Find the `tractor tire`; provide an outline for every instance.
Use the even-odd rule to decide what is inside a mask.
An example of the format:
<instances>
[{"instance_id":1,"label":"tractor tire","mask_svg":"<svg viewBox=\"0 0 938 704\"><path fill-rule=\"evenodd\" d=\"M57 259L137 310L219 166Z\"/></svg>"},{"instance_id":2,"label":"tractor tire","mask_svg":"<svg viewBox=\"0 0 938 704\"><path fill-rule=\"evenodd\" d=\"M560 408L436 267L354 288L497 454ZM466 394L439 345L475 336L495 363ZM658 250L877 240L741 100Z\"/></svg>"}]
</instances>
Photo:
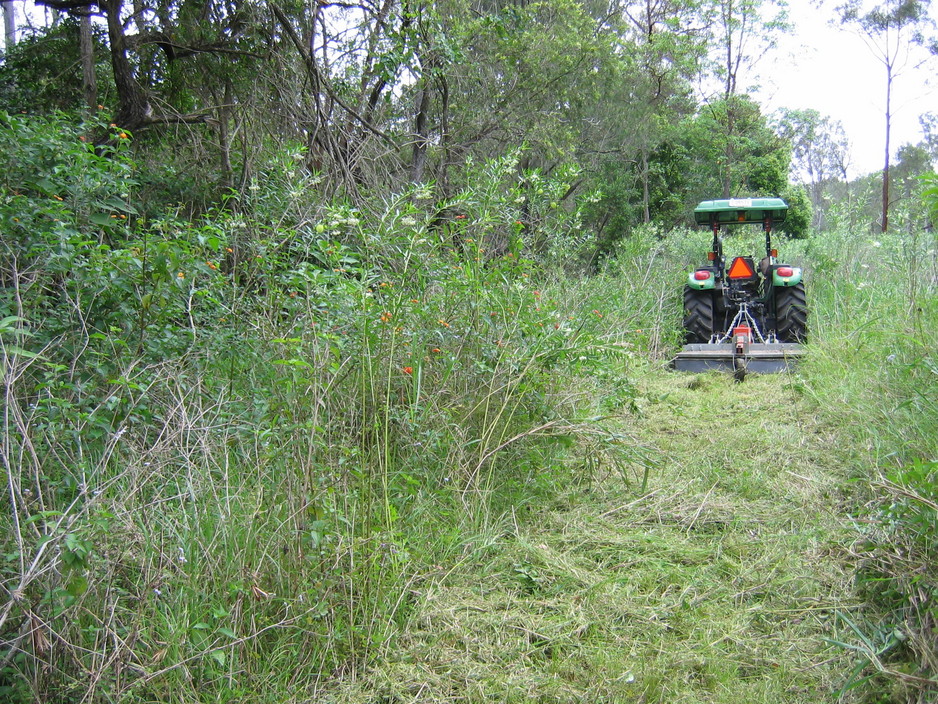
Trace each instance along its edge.
<instances>
[{"instance_id":1,"label":"tractor tire","mask_svg":"<svg viewBox=\"0 0 938 704\"><path fill-rule=\"evenodd\" d=\"M700 291L685 286L684 297L684 312L683 325L685 332L685 344L708 343L714 331L714 315L713 292L708 290Z\"/></svg>"},{"instance_id":2,"label":"tractor tire","mask_svg":"<svg viewBox=\"0 0 938 704\"><path fill-rule=\"evenodd\" d=\"M806 296L803 281L791 287L775 288L776 322L776 333L780 342L803 343L807 336L807 311Z\"/></svg>"}]
</instances>

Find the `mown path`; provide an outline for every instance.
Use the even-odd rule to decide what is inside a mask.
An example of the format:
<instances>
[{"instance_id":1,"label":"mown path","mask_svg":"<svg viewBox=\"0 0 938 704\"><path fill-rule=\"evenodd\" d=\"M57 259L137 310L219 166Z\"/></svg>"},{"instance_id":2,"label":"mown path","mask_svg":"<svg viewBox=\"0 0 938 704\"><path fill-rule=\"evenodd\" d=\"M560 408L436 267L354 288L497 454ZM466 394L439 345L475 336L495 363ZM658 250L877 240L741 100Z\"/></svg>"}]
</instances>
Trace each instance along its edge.
<instances>
[{"instance_id":1,"label":"mown path","mask_svg":"<svg viewBox=\"0 0 938 704\"><path fill-rule=\"evenodd\" d=\"M751 377L738 385L727 375L692 376L657 371L640 384L639 413L623 412L621 428L656 461L644 496L635 483L641 469L611 467L511 529L466 565L423 587L406 632L378 663L335 694L336 701L399 704L406 702L628 702L766 704L831 701L850 670L846 655L823 639L837 637L836 609L848 614L856 605L851 594L851 570L843 548L853 537L840 502L847 469L834 438L823 430L786 376Z\"/></svg>"}]
</instances>

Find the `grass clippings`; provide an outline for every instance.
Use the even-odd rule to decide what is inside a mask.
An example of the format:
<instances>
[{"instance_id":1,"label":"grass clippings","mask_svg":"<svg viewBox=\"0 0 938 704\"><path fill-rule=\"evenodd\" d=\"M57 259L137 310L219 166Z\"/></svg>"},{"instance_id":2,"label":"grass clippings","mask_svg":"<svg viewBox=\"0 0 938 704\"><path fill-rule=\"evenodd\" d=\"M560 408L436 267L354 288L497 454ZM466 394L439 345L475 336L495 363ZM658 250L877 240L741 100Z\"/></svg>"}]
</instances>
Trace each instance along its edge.
<instances>
[{"instance_id":1,"label":"grass clippings","mask_svg":"<svg viewBox=\"0 0 938 704\"><path fill-rule=\"evenodd\" d=\"M331 693L334 702L631 702L779 704L833 700L851 666L849 656L827 642L841 626L834 612L850 613L857 605L851 594L851 569L842 546L849 539L840 487L848 472L829 436L807 409L785 375L753 377L738 385L727 375L692 376L664 373L650 376L642 386L638 413L624 414L620 423L648 452L656 465L644 494L638 494L638 483L618 468L584 486L570 486L563 500L512 526L484 560L471 559L422 589L410 623L375 663Z\"/></svg>"}]
</instances>

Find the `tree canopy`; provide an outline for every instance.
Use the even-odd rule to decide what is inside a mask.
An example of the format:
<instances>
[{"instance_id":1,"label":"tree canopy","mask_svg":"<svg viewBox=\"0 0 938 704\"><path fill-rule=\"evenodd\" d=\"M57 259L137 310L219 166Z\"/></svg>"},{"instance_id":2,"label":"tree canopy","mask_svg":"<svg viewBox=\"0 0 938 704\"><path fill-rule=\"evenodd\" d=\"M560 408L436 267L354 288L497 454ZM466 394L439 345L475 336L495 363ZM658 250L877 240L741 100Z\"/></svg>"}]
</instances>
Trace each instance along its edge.
<instances>
[{"instance_id":1,"label":"tree canopy","mask_svg":"<svg viewBox=\"0 0 938 704\"><path fill-rule=\"evenodd\" d=\"M768 43L786 29L784 7L761 0L561 0L521 1L451 0L435 3L394 0L310 4L288 0L171 0L154 5L132 0L39 0L53 21L6 52L1 67L0 108L13 112L98 111L133 140L138 159L150 166L143 196L183 201L194 211L219 202L232 192L246 197L257 180L289 163L289 171L317 183L317 191L360 202L364 195L393 191L402 183L427 183L441 200L460 190L468 163L499 157L520 146L519 171L571 169L579 174L561 200L563 208L584 201L599 249L626 235L635 225L657 219L669 225L681 222L694 201L713 196L788 196L790 179L809 184L815 209L822 207L821 182L843 178L847 146L838 127L817 114L791 112L774 122L745 90ZM871 32L883 18L863 15L852 5L843 10ZM108 130L92 136L99 142L114 138ZM921 18L902 4L902 18Z\"/></svg>"}]
</instances>

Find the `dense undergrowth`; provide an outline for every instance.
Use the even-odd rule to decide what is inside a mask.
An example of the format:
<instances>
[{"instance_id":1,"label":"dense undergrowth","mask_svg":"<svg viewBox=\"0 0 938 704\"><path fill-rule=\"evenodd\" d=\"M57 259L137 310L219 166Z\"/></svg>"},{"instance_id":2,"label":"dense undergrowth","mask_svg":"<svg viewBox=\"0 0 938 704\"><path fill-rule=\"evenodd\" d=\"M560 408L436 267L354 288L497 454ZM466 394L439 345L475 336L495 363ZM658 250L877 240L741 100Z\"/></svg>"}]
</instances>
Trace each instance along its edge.
<instances>
[{"instance_id":1,"label":"dense undergrowth","mask_svg":"<svg viewBox=\"0 0 938 704\"><path fill-rule=\"evenodd\" d=\"M849 685L891 693L870 701L929 701L934 697L938 670L938 415L938 252L934 233L908 230L868 237L837 231L813 239L807 252L812 265L817 334L805 371L805 389L841 433L844 455L855 465L855 495L867 502L859 512L858 539L852 550L858 563L857 588L869 603L858 624L848 620L852 638L844 646L857 651L858 663L848 679Z\"/></svg>"},{"instance_id":2,"label":"dense undergrowth","mask_svg":"<svg viewBox=\"0 0 938 704\"><path fill-rule=\"evenodd\" d=\"M2 116L5 151L0 157L0 290L4 407L0 441L6 482L2 520L0 691L10 701L284 701L351 676L397 639L422 586L435 582L455 565L482 565L508 522L522 522L563 489L614 467L635 494L647 489L655 469L618 419L637 402L636 382L676 348L679 314L675 283L705 248L706 234L641 229L591 276L581 276L590 246L574 211L561 203L571 175L518 174L516 157L472 167L471 188L442 204L421 186L362 203L322 202L313 177L299 175L290 154L272 162L249 196L190 218L179 208L137 202L140 175L124 133L115 132L105 147L90 144L107 126ZM897 680L911 699L934 677L935 559L936 364L935 243L932 235L899 234L878 241L830 233L797 245L811 270L813 344L799 383L841 433L867 517L855 549L870 607L848 647L862 656L845 682L883 693Z\"/></svg>"}]
</instances>

